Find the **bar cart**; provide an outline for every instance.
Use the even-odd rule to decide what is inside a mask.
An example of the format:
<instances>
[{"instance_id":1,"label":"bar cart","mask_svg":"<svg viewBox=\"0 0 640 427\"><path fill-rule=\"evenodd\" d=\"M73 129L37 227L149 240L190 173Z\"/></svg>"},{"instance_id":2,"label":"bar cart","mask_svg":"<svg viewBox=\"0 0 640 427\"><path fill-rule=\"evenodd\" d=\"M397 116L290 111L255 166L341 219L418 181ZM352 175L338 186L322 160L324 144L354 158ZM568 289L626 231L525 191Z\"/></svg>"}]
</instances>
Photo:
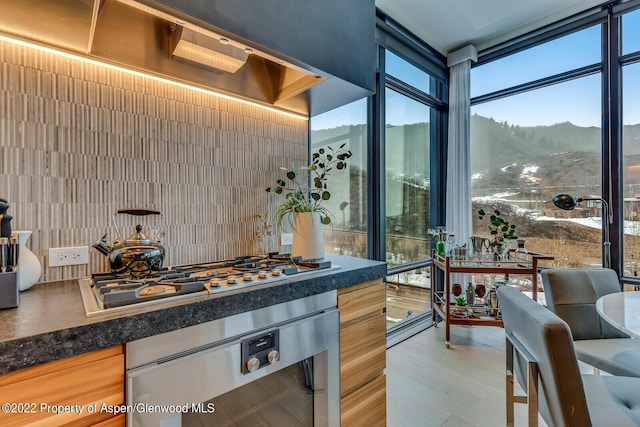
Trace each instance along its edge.
<instances>
[{"instance_id":1,"label":"bar cart","mask_svg":"<svg viewBox=\"0 0 640 427\"><path fill-rule=\"evenodd\" d=\"M467 312L473 314L462 316L452 315L453 303L451 299L452 291L451 274L456 273L479 274L493 274L502 275L507 282L510 275L532 275L532 299L537 301L537 274L539 261L546 260L553 260L553 256L532 252L528 252L525 260L516 261L513 257L513 250L511 250L507 261L468 260L459 260L453 259L449 256L439 256L434 250L430 276L435 280L438 269L444 272L444 285L442 291L436 291L432 285L432 294L433 320L434 326L438 326L436 321L437 315L441 316L445 323L445 346L450 349L450 325L457 325L494 326L503 327L503 321L497 316L498 310L487 309L487 315L474 314L474 305Z\"/></svg>"}]
</instances>

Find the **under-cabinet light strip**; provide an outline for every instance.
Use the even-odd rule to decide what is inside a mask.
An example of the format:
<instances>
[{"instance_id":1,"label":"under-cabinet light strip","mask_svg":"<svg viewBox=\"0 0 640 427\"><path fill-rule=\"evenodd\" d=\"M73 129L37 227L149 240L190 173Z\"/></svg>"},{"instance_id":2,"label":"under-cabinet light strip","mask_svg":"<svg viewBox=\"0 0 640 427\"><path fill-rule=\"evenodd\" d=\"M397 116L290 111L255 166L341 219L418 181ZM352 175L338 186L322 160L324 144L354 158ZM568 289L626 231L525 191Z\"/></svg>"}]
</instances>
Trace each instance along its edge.
<instances>
[{"instance_id":1,"label":"under-cabinet light strip","mask_svg":"<svg viewBox=\"0 0 640 427\"><path fill-rule=\"evenodd\" d=\"M253 102L211 90L193 86L161 77L152 75L85 57L71 53L30 42L10 37L0 34L0 41L3 41L49 53L59 56L95 65L101 67L141 77L160 82L190 90L196 91L217 97L249 105L299 119L308 120L308 116L294 113L275 108L262 104Z\"/></svg>"}]
</instances>

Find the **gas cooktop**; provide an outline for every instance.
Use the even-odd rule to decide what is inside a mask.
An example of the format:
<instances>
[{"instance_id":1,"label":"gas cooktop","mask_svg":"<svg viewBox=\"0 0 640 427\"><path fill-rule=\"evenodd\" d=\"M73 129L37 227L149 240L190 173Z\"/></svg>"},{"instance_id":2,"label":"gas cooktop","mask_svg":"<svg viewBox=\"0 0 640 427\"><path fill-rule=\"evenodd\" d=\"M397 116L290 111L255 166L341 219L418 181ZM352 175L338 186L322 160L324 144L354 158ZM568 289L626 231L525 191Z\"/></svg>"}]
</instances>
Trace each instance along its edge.
<instances>
[{"instance_id":1,"label":"gas cooktop","mask_svg":"<svg viewBox=\"0 0 640 427\"><path fill-rule=\"evenodd\" d=\"M136 307L224 292L254 286L278 283L292 277L320 271L340 269L340 266L332 265L330 261L304 261L297 257L292 257L288 254L273 253L265 256L238 257L234 259L176 266L164 268L148 277L142 278L123 278L110 273L100 273L78 280L87 317L130 309Z\"/></svg>"}]
</instances>

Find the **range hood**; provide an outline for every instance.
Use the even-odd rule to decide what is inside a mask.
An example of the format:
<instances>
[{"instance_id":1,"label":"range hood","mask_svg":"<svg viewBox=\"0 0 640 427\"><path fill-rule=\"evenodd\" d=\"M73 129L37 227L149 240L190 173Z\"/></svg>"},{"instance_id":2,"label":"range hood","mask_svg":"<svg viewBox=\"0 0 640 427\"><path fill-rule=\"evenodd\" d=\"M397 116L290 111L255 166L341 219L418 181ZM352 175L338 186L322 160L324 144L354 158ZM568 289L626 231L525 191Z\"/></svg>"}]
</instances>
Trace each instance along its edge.
<instances>
[{"instance_id":1,"label":"range hood","mask_svg":"<svg viewBox=\"0 0 640 427\"><path fill-rule=\"evenodd\" d=\"M188 62L194 65L229 73L235 73L246 63L249 54L254 53L253 49L247 47L243 49L239 47L233 46L227 38L214 39L195 31L176 24L172 28L172 37L171 52L174 59L183 60Z\"/></svg>"},{"instance_id":2,"label":"range hood","mask_svg":"<svg viewBox=\"0 0 640 427\"><path fill-rule=\"evenodd\" d=\"M372 93L373 83L367 88L355 85L318 68L236 35L202 20L171 8L162 2L145 0L0 0L0 33L73 52L101 61L213 90L299 114L311 115L362 97ZM327 90L317 90L317 99L323 104L313 112L310 87L323 87ZM329 99L338 92L345 98L335 101ZM201 7L214 8L213 4L201 1ZM373 80L375 65L372 59L370 68Z\"/></svg>"}]
</instances>

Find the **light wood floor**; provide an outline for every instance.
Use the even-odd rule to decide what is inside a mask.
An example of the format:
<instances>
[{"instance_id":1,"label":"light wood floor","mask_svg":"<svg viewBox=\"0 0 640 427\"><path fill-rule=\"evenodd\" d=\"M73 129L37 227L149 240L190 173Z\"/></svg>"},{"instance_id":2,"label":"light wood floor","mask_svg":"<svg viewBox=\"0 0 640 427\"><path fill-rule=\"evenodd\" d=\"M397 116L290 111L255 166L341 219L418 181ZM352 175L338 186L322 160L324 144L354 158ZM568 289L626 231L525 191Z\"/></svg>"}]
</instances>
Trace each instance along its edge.
<instances>
[{"instance_id":1,"label":"light wood floor","mask_svg":"<svg viewBox=\"0 0 640 427\"><path fill-rule=\"evenodd\" d=\"M440 426L453 427L472 426L493 427L506 426L505 402L504 333L503 328L480 326L451 326L451 349L444 347L444 325L438 328L432 327L387 350L387 407L389 427L430 427ZM526 426L526 406L519 404L516 408L516 426ZM540 427L547 426L540 417Z\"/></svg>"}]
</instances>

